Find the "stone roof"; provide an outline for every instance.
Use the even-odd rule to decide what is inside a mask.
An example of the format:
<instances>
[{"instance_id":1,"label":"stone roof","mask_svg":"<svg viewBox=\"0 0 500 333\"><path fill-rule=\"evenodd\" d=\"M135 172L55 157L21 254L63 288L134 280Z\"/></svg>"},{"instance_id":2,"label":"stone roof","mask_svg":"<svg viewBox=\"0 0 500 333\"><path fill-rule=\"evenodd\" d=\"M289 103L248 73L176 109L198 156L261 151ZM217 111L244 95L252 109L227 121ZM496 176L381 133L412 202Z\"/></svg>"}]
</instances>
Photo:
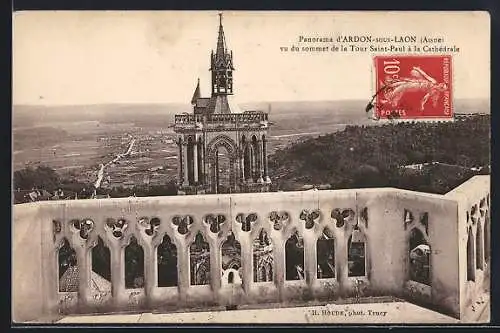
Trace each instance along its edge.
<instances>
[{"instance_id":1,"label":"stone roof","mask_svg":"<svg viewBox=\"0 0 500 333\"><path fill-rule=\"evenodd\" d=\"M61 277L59 281L59 292L77 292L79 283L79 270L78 266L70 266ZM91 290L101 292L106 291L111 291L111 282L107 280L96 272L92 271L91 274Z\"/></svg>"},{"instance_id":2,"label":"stone roof","mask_svg":"<svg viewBox=\"0 0 500 333\"><path fill-rule=\"evenodd\" d=\"M208 106L210 103L211 98L205 98L199 97L201 98L197 98L196 103L196 107L200 108L204 108Z\"/></svg>"},{"instance_id":3,"label":"stone roof","mask_svg":"<svg viewBox=\"0 0 500 333\"><path fill-rule=\"evenodd\" d=\"M191 104L197 104L197 100L201 97L200 86L200 81L198 77L197 85L194 92L191 100Z\"/></svg>"}]
</instances>

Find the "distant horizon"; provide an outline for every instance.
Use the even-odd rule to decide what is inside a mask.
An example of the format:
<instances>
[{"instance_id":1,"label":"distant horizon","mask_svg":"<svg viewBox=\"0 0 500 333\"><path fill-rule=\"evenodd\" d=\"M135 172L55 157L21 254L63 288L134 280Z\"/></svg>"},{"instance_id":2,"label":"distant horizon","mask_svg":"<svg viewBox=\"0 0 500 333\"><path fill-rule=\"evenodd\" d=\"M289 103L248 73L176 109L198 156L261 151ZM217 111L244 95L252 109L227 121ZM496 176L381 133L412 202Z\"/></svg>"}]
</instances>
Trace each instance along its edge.
<instances>
[{"instance_id":1,"label":"distant horizon","mask_svg":"<svg viewBox=\"0 0 500 333\"><path fill-rule=\"evenodd\" d=\"M26 103L12 104L12 107L45 107L49 108L95 106L103 106L107 105L111 106L128 105L176 105L191 106L191 103L188 101L184 103L182 102L111 102L99 103L77 104L32 104ZM237 101L237 104L256 104L289 103L322 103L329 102L327 103L338 102L361 102L366 101L367 104L370 98L364 99L347 98L345 99L335 99L327 100L329 99L307 100L266 100L244 101ZM460 101L479 101L491 103L491 98L471 97L473 98L458 98L454 100L454 104Z\"/></svg>"}]
</instances>

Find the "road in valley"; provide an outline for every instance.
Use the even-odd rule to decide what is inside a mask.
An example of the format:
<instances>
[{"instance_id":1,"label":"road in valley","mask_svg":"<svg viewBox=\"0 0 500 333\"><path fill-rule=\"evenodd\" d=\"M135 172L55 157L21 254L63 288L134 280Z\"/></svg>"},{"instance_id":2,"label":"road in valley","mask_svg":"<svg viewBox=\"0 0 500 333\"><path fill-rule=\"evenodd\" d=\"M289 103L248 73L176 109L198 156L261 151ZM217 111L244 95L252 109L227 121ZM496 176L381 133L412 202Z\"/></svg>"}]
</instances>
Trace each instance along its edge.
<instances>
[{"instance_id":1,"label":"road in valley","mask_svg":"<svg viewBox=\"0 0 500 333\"><path fill-rule=\"evenodd\" d=\"M94 188L97 189L101 186L102 181L104 177L105 168L114 163L118 162L121 158L129 156L131 152L136 140L132 139L126 152L122 154L118 154L114 159L109 162L105 164L101 164L97 175L97 179L94 185Z\"/></svg>"}]
</instances>

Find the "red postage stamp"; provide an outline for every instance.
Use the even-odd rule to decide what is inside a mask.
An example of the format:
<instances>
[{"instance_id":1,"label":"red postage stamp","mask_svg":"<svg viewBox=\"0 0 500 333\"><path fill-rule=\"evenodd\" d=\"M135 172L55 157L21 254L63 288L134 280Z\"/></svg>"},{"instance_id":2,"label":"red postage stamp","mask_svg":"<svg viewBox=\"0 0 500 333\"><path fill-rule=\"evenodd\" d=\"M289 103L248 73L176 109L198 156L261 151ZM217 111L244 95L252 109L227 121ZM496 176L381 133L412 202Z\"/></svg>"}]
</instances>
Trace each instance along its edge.
<instances>
[{"instance_id":1,"label":"red postage stamp","mask_svg":"<svg viewBox=\"0 0 500 333\"><path fill-rule=\"evenodd\" d=\"M375 109L376 117L382 119L416 119L453 118L452 87L452 71L451 56L446 55L418 56L397 55L393 56L374 56L376 75L376 97Z\"/></svg>"}]
</instances>

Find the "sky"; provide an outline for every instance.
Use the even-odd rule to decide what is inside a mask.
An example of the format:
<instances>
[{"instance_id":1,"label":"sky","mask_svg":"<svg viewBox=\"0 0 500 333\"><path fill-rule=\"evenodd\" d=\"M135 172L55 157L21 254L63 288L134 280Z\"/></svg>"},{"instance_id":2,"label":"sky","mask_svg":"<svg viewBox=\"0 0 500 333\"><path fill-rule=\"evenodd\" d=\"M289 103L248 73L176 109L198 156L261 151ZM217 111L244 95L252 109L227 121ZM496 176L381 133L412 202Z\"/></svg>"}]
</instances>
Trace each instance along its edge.
<instances>
[{"instance_id":1,"label":"sky","mask_svg":"<svg viewBox=\"0 0 500 333\"><path fill-rule=\"evenodd\" d=\"M189 103L199 76L202 94L208 96L210 87L209 57L216 44L219 18L216 11L174 12L51 11L13 13L13 104L46 105L65 105L119 103ZM372 95L374 86L372 53L303 53L281 52L279 47L297 44L299 36L314 37L345 35L369 35L376 36L409 35L443 37L446 45L455 45L461 49L453 58L453 78L455 98L473 98L490 99L490 53L489 16L482 12L429 13L359 12L224 12L223 21L227 44L234 54L234 89L237 102L366 99Z\"/></svg>"}]
</instances>

